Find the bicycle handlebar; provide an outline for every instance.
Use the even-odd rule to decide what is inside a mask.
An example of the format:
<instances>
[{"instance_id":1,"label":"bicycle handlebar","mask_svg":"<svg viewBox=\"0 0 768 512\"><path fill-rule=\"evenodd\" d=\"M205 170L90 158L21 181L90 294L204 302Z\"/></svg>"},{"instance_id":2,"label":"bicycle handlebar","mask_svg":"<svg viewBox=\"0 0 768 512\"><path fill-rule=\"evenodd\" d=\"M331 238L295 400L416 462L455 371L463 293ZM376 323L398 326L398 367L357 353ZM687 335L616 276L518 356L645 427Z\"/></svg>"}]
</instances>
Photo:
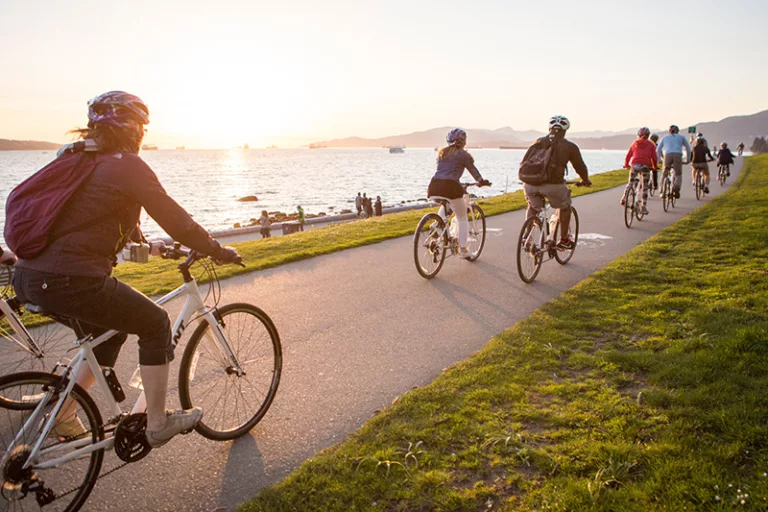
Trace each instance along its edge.
<instances>
[{"instance_id":1,"label":"bicycle handlebar","mask_svg":"<svg viewBox=\"0 0 768 512\"><path fill-rule=\"evenodd\" d=\"M188 267L196 261L203 259L209 256L193 250L183 250L179 242L173 242L173 246L169 247L164 245L159 248L159 251L162 258L167 259L178 260L185 257L187 259L182 263L180 265ZM243 267L245 266L242 262L242 258L239 256L230 263L232 263Z\"/></svg>"}]
</instances>

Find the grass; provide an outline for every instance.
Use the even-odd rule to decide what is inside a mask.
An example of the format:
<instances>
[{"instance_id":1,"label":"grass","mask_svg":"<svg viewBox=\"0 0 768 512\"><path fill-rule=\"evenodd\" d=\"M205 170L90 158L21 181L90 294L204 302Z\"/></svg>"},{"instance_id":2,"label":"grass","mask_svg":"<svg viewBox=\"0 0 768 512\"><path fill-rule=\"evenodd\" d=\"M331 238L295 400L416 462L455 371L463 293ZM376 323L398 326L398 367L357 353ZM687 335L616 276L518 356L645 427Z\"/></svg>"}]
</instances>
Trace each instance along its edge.
<instances>
[{"instance_id":1,"label":"grass","mask_svg":"<svg viewBox=\"0 0 768 512\"><path fill-rule=\"evenodd\" d=\"M605 511L766 510L768 506L768 200L768 156L750 157L736 187L655 236L496 337L470 359L452 366L430 385L410 391L341 444L320 453L279 484L265 489L240 507L242 511L289 511L436 510Z\"/></svg>"}]
</instances>

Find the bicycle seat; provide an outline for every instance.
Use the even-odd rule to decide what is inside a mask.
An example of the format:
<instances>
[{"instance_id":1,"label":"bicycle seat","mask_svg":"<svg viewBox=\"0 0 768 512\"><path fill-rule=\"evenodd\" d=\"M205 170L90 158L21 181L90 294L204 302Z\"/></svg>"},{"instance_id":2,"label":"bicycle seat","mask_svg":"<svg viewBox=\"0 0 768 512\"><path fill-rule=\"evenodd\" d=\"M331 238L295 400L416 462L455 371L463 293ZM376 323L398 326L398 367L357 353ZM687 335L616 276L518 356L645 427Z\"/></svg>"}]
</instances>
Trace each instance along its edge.
<instances>
[{"instance_id":1,"label":"bicycle seat","mask_svg":"<svg viewBox=\"0 0 768 512\"><path fill-rule=\"evenodd\" d=\"M429 195L428 200L445 206L449 205L450 201L450 199L442 196L430 196Z\"/></svg>"}]
</instances>

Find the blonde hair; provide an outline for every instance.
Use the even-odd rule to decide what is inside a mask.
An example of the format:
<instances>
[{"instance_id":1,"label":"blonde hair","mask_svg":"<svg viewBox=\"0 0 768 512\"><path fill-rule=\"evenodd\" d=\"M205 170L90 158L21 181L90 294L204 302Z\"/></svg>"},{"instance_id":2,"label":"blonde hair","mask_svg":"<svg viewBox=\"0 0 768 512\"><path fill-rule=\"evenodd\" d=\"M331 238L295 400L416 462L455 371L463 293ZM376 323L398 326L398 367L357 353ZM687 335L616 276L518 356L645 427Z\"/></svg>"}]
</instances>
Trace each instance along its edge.
<instances>
[{"instance_id":1,"label":"blonde hair","mask_svg":"<svg viewBox=\"0 0 768 512\"><path fill-rule=\"evenodd\" d=\"M446 146L439 150L437 159L440 161L443 161L448 159L461 149L463 149L463 146L454 145L450 146Z\"/></svg>"}]
</instances>

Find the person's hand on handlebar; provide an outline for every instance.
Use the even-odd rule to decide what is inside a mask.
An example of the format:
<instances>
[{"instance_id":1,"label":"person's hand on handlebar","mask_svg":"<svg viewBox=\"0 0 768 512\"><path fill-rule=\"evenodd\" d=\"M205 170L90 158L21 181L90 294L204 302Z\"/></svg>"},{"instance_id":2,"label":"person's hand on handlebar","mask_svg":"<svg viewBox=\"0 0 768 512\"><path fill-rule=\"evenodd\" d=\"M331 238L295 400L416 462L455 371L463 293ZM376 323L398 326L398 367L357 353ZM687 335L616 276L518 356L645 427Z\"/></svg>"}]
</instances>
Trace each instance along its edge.
<instances>
[{"instance_id":1,"label":"person's hand on handlebar","mask_svg":"<svg viewBox=\"0 0 768 512\"><path fill-rule=\"evenodd\" d=\"M9 249L4 249L0 248L0 264L8 266L13 266L17 262L17 258L15 254Z\"/></svg>"},{"instance_id":2,"label":"person's hand on handlebar","mask_svg":"<svg viewBox=\"0 0 768 512\"><path fill-rule=\"evenodd\" d=\"M585 178L581 180L581 186L590 187L592 186L592 183L590 179L589 178Z\"/></svg>"},{"instance_id":3,"label":"person's hand on handlebar","mask_svg":"<svg viewBox=\"0 0 768 512\"><path fill-rule=\"evenodd\" d=\"M243 266L241 257L236 249L230 246L221 246L217 254L211 256L217 264L221 264L232 263L237 264Z\"/></svg>"},{"instance_id":4,"label":"person's hand on handlebar","mask_svg":"<svg viewBox=\"0 0 768 512\"><path fill-rule=\"evenodd\" d=\"M482 179L478 182L478 186L481 187L487 186L491 186L491 182L486 179Z\"/></svg>"}]
</instances>

